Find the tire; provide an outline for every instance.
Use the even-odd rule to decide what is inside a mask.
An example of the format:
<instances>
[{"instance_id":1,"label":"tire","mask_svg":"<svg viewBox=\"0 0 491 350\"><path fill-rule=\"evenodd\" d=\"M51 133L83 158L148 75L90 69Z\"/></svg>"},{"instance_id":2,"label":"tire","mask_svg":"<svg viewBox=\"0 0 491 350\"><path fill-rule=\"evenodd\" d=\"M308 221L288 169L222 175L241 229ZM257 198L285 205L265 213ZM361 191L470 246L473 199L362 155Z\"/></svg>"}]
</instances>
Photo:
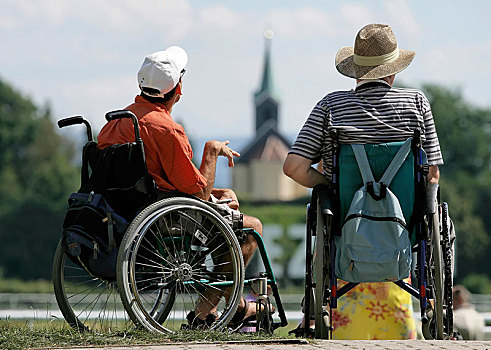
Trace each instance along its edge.
<instances>
[{"instance_id":1,"label":"tire","mask_svg":"<svg viewBox=\"0 0 491 350\"><path fill-rule=\"evenodd\" d=\"M307 218L306 241L306 257L305 280L305 291L302 306L304 314L304 329L302 335L307 337L310 336L310 322L315 303L313 291L314 284L313 283L313 256L312 243L314 234L313 229L313 210L310 204L307 207Z\"/></svg>"},{"instance_id":2,"label":"tire","mask_svg":"<svg viewBox=\"0 0 491 350\"><path fill-rule=\"evenodd\" d=\"M76 330L84 332L89 331L105 333L112 333L120 329L127 329L131 324L122 304L120 298L116 282L108 282L100 279L89 274L82 268L72 262L63 251L60 240L57 247L53 264L53 282L55 297L61 312L69 325Z\"/></svg>"},{"instance_id":3,"label":"tire","mask_svg":"<svg viewBox=\"0 0 491 350\"><path fill-rule=\"evenodd\" d=\"M134 219L123 238L118 256L117 271L117 278L122 301L132 321L150 330L165 333L172 333L189 327L187 318L193 310L199 299L206 300L219 295L217 310L218 318L205 329L218 330L226 326L234 315L242 296L244 280L244 267L242 253L236 236L230 227L218 213L210 207L196 199L175 197L159 201L146 208Z\"/></svg>"},{"instance_id":4,"label":"tire","mask_svg":"<svg viewBox=\"0 0 491 350\"><path fill-rule=\"evenodd\" d=\"M444 328L443 321L444 317L443 298L444 285L443 274L443 266L444 266L442 253L440 229L438 217L438 213L434 215L433 223L432 242L433 253L434 273L434 295L435 315L436 339L440 340L444 338Z\"/></svg>"},{"instance_id":5,"label":"tire","mask_svg":"<svg viewBox=\"0 0 491 350\"><path fill-rule=\"evenodd\" d=\"M315 280L314 297L315 303L314 307L315 321L315 337L321 339L329 339L329 329L331 325L331 319L330 314L327 310L329 309L328 300L328 290L330 283L330 278L329 274L330 266L330 260L329 255L330 251L329 232L330 228L327 224L328 218L323 215L320 209L320 205L318 202L317 209L316 241L315 243L314 272Z\"/></svg>"},{"instance_id":6,"label":"tire","mask_svg":"<svg viewBox=\"0 0 491 350\"><path fill-rule=\"evenodd\" d=\"M443 297L445 313L444 318L444 332L447 337L453 337L453 270L453 251L451 239L450 220L447 203L443 203L442 206L441 234L442 240L442 254L444 265L444 286Z\"/></svg>"},{"instance_id":7,"label":"tire","mask_svg":"<svg viewBox=\"0 0 491 350\"><path fill-rule=\"evenodd\" d=\"M438 211L431 218L431 235L428 241L426 257L427 261L427 287L431 292L429 296L433 301L428 304L432 307L427 312L429 322L423 325L423 334L425 338L429 340L436 339L444 339L444 302L443 298L444 288L444 275L443 268L444 264L443 259L442 252L439 217Z\"/></svg>"}]
</instances>

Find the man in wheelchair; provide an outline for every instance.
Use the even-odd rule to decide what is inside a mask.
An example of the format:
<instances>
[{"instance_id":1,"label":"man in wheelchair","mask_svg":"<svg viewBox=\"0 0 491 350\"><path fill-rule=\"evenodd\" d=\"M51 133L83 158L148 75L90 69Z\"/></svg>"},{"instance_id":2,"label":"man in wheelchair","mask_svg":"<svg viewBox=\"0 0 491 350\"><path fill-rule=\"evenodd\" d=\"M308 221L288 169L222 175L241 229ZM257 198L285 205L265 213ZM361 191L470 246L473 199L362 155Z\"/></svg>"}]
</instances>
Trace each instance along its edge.
<instances>
[{"instance_id":1,"label":"man in wheelchair","mask_svg":"<svg viewBox=\"0 0 491 350\"><path fill-rule=\"evenodd\" d=\"M219 156L227 157L230 167L234 167L234 157L240 156L237 152L228 147L229 141L221 141L213 140L206 142L200 167L196 168L192 161L193 151L183 127L172 119L171 114L174 104L178 102L182 95L182 80L188 60L187 54L181 47L173 46L163 51L156 52L146 57L138 73L138 82L141 93L135 98L135 102L125 109L135 114L138 120L148 171L157 185L157 200L178 195L190 195L217 204L213 207L219 211L233 228L251 228L262 235L262 225L259 219L239 213L239 201L233 190L214 188L216 165ZM134 138L134 129L131 119L116 119L108 122L102 129L98 137L98 148L103 149L111 145L131 142ZM220 297L210 293L196 305L194 312L187 316L190 324L197 326L207 326L214 322L216 315L215 305ZM241 244L241 248L245 266L249 262L257 246L256 242L249 234ZM256 307L253 302L248 304L242 297L237 310L236 318L244 319L256 314Z\"/></svg>"},{"instance_id":2,"label":"man in wheelchair","mask_svg":"<svg viewBox=\"0 0 491 350\"><path fill-rule=\"evenodd\" d=\"M438 138L429 102L420 90L393 87L395 75L407 68L415 56L416 52L400 49L390 26L379 24L370 24L363 27L356 36L354 47L343 47L338 51L335 61L336 69L343 75L356 80L356 87L348 91L338 91L327 94L313 109L301 130L285 161L283 169L285 174L304 186L312 188L318 185L327 185L331 187L338 182L337 173L333 167L337 167L337 150L333 148L335 144L379 144L405 141L414 135L415 130L419 130L423 149L426 153L429 169L426 181L436 187L439 179L439 167L443 162ZM322 160L322 173L312 166ZM348 176L352 174L345 173L339 176Z\"/></svg>"}]
</instances>

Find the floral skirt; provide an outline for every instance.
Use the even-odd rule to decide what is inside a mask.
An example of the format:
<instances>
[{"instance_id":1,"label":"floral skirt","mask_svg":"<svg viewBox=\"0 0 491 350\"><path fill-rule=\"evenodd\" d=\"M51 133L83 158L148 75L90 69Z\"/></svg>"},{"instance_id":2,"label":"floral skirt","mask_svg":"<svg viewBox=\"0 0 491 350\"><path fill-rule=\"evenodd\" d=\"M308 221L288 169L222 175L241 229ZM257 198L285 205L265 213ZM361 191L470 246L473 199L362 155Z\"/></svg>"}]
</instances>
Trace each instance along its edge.
<instances>
[{"instance_id":1,"label":"floral skirt","mask_svg":"<svg viewBox=\"0 0 491 350\"><path fill-rule=\"evenodd\" d=\"M416 328L413 314L411 295L393 283L387 282L384 283L362 283L338 299L338 307L333 310L333 339L373 340L378 339L390 340L411 339L416 339ZM339 281L338 288L345 284L345 282Z\"/></svg>"}]
</instances>

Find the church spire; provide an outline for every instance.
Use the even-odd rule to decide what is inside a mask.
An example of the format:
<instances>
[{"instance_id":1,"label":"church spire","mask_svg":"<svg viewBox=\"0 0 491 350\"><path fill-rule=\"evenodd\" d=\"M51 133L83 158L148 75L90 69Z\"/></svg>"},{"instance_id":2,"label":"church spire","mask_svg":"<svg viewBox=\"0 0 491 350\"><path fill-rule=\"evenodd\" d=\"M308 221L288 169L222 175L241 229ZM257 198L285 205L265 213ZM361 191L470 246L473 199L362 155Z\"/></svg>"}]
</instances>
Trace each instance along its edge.
<instances>
[{"instance_id":1,"label":"church spire","mask_svg":"<svg viewBox=\"0 0 491 350\"><path fill-rule=\"evenodd\" d=\"M254 97L256 108L256 133L264 124L271 125L269 126L277 130L278 122L278 101L273 86L271 62L271 40L273 36L273 31L269 29L264 32L265 42L265 52L264 59L263 74L260 89L254 93Z\"/></svg>"},{"instance_id":2,"label":"church spire","mask_svg":"<svg viewBox=\"0 0 491 350\"><path fill-rule=\"evenodd\" d=\"M262 80L261 87L257 94L268 91L271 94L273 90L273 86L272 77L270 57L271 45L273 34L272 30L268 30L264 33L265 41L265 55Z\"/></svg>"}]
</instances>

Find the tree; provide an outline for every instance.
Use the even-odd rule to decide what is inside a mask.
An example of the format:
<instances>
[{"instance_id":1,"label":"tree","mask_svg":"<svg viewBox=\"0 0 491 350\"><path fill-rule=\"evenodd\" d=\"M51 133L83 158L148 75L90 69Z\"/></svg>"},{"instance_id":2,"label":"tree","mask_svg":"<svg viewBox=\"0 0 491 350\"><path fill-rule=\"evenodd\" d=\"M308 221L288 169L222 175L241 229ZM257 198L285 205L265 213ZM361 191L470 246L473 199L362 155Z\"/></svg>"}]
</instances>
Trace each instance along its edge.
<instances>
[{"instance_id":1,"label":"tree","mask_svg":"<svg viewBox=\"0 0 491 350\"><path fill-rule=\"evenodd\" d=\"M425 85L424 90L430 102L435 120L445 163L441 168L441 183L442 199L449 203L450 214L455 223L457 235L457 278L461 280L471 273L481 273L491 277L489 266L491 259L488 253L491 246L491 240L489 236L491 229L491 217L487 212L487 205L491 200L491 109L476 108L462 98L460 92L451 90L435 85Z\"/></svg>"},{"instance_id":2,"label":"tree","mask_svg":"<svg viewBox=\"0 0 491 350\"><path fill-rule=\"evenodd\" d=\"M0 252L0 267L5 277L18 277L26 279L39 278L51 278L51 263L55 247L61 233L61 227L68 194L76 189L80 171L72 164L74 146L70 142L56 133L49 107L39 108L28 98L23 96L6 83L0 80Z\"/></svg>"}]
</instances>

